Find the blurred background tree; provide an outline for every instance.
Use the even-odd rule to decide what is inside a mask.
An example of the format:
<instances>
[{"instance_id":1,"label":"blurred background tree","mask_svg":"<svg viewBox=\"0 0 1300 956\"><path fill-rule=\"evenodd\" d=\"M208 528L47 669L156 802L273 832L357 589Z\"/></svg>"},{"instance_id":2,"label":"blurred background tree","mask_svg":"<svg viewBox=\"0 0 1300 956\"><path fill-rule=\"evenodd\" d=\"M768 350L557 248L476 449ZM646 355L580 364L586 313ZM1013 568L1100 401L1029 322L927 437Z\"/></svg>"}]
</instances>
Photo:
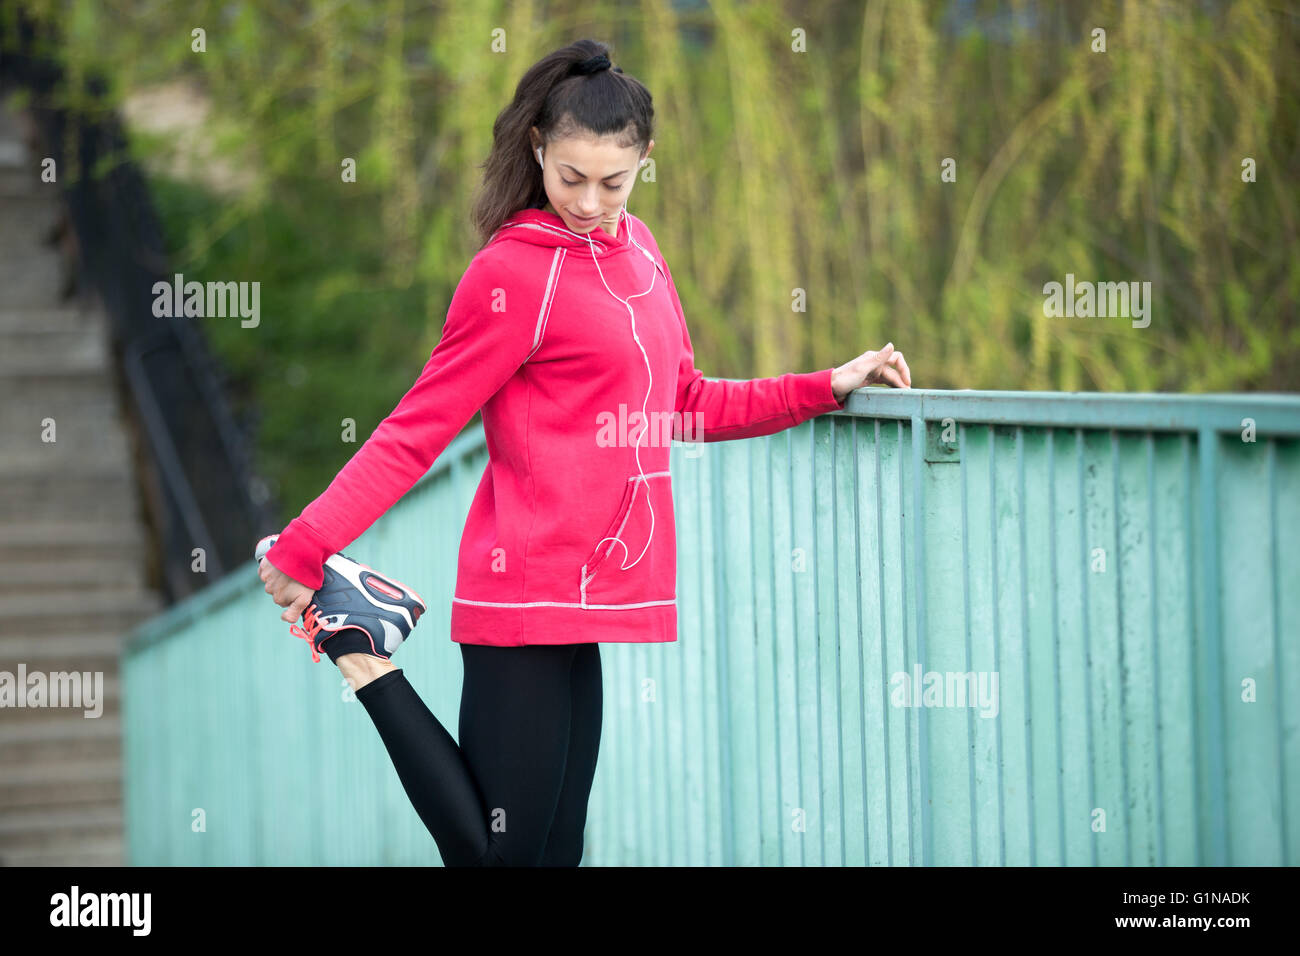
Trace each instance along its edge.
<instances>
[{"instance_id":1,"label":"blurred background tree","mask_svg":"<svg viewBox=\"0 0 1300 956\"><path fill-rule=\"evenodd\" d=\"M223 319L198 320L240 387L234 401L260 409L259 465L293 516L359 447L339 441L342 418L355 418L360 443L413 383L438 338L450 295L478 245L467 216L496 117L529 64L551 50L588 35L612 44L615 62L652 90L657 124L653 181L638 182L628 207L650 226L675 272L701 368L712 377L757 377L834 366L890 339L907 354L917 388L1197 391L1295 390L1300 381L1296 177L1300 164L1300 14L1294 6L1263 1L893 2L797 4L768 0L413 3L324 0L160 4L136 0L19 0L30 13L58 27L58 52L73 79L95 70L111 83L104 101L67 94L82 109L121 108L131 123L133 155L146 166L168 233L173 269L191 280L260 281L262 323L253 330ZM1150 327L1134 329L1126 318L1046 318L1042 286L1070 274L1081 280L1151 282ZM356 160L356 183L341 179L344 158ZM955 182L941 179L944 160L955 160ZM1245 159L1255 161L1255 182L1242 181ZM205 52L193 51L195 29L204 31Z\"/></svg>"}]
</instances>

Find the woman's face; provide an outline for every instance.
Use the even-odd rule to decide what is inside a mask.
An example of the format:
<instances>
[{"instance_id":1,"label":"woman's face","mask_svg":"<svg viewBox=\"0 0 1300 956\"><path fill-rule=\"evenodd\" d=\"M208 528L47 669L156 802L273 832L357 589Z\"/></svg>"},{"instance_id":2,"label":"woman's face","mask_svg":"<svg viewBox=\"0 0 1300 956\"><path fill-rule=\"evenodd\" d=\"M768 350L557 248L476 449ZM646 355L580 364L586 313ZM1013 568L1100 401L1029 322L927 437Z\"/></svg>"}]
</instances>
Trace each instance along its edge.
<instances>
[{"instance_id":1,"label":"woman's face","mask_svg":"<svg viewBox=\"0 0 1300 956\"><path fill-rule=\"evenodd\" d=\"M611 235L617 235L618 216L634 185L642 157L635 147L620 148L613 134L602 137L571 137L544 144L534 139L534 160L538 146L542 149L544 186L551 210L560 216L571 230L585 234L601 226ZM652 140L646 150L647 157L654 144Z\"/></svg>"}]
</instances>

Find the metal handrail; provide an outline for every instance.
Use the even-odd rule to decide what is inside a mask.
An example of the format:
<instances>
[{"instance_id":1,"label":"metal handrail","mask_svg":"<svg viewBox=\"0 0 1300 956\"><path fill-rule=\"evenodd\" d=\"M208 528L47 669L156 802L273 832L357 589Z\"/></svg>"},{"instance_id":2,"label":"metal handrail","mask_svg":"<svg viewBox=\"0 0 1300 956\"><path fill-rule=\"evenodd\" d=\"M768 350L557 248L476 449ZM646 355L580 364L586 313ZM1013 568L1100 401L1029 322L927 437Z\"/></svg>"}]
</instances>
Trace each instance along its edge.
<instances>
[{"instance_id":1,"label":"metal handrail","mask_svg":"<svg viewBox=\"0 0 1300 956\"><path fill-rule=\"evenodd\" d=\"M1080 427L1151 431L1240 431L1243 418L1253 419L1257 433L1278 436L1300 435L1300 395L1285 393L1185 393L1131 392L1113 393L1044 391L909 389L870 387L853 392L844 410L835 410L827 414L934 421L950 417L956 421L1034 427Z\"/></svg>"},{"instance_id":2,"label":"metal handrail","mask_svg":"<svg viewBox=\"0 0 1300 956\"><path fill-rule=\"evenodd\" d=\"M219 551L203 517L183 468L160 407L143 365L143 356L175 345L160 334L133 343L124 350L124 370L158 466L164 477L164 493L175 508L192 540L204 549L207 569L220 576L225 572ZM164 559L162 568L169 575L174 595L183 595L191 589L184 586L188 582L174 574L175 564Z\"/></svg>"}]
</instances>

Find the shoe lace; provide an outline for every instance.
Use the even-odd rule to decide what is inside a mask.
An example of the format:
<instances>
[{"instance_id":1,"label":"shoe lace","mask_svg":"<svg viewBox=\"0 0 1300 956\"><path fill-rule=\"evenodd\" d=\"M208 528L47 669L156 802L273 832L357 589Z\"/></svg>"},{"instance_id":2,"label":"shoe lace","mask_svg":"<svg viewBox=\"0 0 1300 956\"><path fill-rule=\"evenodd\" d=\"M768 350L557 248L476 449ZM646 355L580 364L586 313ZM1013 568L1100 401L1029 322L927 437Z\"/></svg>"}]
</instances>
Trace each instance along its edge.
<instances>
[{"instance_id":1,"label":"shoe lace","mask_svg":"<svg viewBox=\"0 0 1300 956\"><path fill-rule=\"evenodd\" d=\"M305 611L303 620L306 625L305 629L296 624L291 625L290 631L295 636L308 641L311 648L313 662L319 662L320 658L315 640L316 635L323 629L323 622L317 618L318 605L312 604Z\"/></svg>"}]
</instances>

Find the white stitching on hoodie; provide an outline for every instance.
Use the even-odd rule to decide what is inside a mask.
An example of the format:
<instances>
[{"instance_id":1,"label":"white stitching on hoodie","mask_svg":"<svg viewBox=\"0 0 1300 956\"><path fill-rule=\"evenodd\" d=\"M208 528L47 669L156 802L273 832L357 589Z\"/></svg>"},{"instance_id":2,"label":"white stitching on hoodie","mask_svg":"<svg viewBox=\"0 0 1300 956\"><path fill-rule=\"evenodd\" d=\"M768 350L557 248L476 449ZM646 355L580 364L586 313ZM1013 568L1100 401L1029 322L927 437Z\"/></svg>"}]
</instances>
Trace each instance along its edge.
<instances>
[{"instance_id":1,"label":"white stitching on hoodie","mask_svg":"<svg viewBox=\"0 0 1300 956\"><path fill-rule=\"evenodd\" d=\"M589 609L609 609L614 610L676 604L676 598L630 604L610 605L601 605L581 604L569 602L556 602L544 601L520 603L511 603L476 601L453 597L453 602L470 605L492 607L516 608L544 606Z\"/></svg>"},{"instance_id":2,"label":"white stitching on hoodie","mask_svg":"<svg viewBox=\"0 0 1300 956\"><path fill-rule=\"evenodd\" d=\"M557 247L553 259L543 300L539 311L533 347L524 361L527 362L540 347L544 337L545 328L558 283L559 272L567 252L563 247Z\"/></svg>"}]
</instances>

